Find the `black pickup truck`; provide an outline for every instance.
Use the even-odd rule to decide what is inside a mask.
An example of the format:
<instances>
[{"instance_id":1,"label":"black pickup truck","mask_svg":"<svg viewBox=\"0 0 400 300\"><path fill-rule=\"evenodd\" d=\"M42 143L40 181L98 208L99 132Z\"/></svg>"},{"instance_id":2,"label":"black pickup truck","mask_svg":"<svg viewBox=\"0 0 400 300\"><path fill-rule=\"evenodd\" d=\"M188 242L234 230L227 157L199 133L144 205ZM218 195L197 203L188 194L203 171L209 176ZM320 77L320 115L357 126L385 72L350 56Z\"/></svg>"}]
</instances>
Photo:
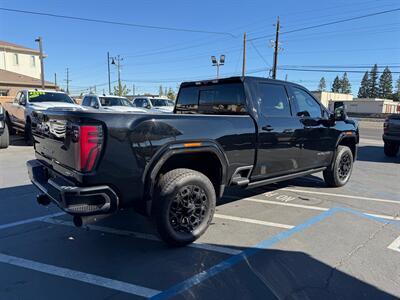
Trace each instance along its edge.
<instances>
[{"instance_id":1,"label":"black pickup truck","mask_svg":"<svg viewBox=\"0 0 400 300\"><path fill-rule=\"evenodd\" d=\"M384 142L384 152L386 156L391 157L395 157L399 151L400 145L400 114L393 114L386 118L386 119L384 123L384 132L382 137Z\"/></svg>"},{"instance_id":2,"label":"black pickup truck","mask_svg":"<svg viewBox=\"0 0 400 300\"><path fill-rule=\"evenodd\" d=\"M293 83L254 77L234 77L218 80L181 83L173 114L145 114L66 110L51 110L35 112L32 124L36 160L27 162L31 180L42 192L38 197L38 203L49 204L52 200L62 209L74 216L74 223L78 226L110 214L121 208L134 207L138 211L153 217L160 235L170 245L184 245L192 242L204 233L212 220L217 199L223 195L225 187L234 185L249 188L289 179L322 171L327 185L337 187L346 184L350 177L359 139L358 125L340 110L332 115L303 87Z\"/></svg>"}]
</instances>

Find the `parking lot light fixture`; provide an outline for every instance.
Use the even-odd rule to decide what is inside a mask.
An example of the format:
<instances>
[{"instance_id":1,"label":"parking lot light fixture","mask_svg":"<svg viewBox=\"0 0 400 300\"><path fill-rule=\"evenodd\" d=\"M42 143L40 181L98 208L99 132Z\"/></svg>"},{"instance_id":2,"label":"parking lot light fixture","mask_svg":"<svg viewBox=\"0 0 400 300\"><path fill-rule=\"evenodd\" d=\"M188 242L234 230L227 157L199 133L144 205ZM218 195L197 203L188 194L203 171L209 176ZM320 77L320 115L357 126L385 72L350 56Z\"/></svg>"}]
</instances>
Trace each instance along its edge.
<instances>
[{"instance_id":1,"label":"parking lot light fixture","mask_svg":"<svg viewBox=\"0 0 400 300\"><path fill-rule=\"evenodd\" d=\"M220 55L220 58L218 62L215 56L211 56L212 65L215 66L216 66L217 70L217 80L219 77L219 70L220 66L224 65L225 61L225 55Z\"/></svg>"}]
</instances>

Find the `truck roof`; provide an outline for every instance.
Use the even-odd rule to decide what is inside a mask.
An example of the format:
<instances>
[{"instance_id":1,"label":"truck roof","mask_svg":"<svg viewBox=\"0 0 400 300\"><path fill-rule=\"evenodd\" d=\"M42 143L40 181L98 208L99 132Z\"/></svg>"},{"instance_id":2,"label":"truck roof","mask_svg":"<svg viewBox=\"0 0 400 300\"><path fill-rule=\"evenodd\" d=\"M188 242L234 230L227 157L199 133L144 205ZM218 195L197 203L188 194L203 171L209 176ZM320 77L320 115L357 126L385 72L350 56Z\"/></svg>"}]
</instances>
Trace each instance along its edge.
<instances>
[{"instance_id":1,"label":"truck roof","mask_svg":"<svg viewBox=\"0 0 400 300\"><path fill-rule=\"evenodd\" d=\"M241 82L248 81L254 81L273 82L278 83L289 84L298 86L302 86L300 85L292 82L273 79L263 77L251 76L235 76L231 77L216 79L212 79L206 80L194 81L182 82L181 87L191 86L208 85L210 84L225 83Z\"/></svg>"}]
</instances>

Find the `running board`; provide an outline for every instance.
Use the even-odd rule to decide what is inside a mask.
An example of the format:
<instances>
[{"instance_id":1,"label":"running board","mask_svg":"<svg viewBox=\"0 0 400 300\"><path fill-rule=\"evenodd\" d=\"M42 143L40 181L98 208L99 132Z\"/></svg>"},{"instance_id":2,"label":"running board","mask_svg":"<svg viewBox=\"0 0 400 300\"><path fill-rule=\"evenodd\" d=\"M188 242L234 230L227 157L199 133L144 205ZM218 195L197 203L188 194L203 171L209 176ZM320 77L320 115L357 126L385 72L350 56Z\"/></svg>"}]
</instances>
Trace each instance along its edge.
<instances>
[{"instance_id":1,"label":"running board","mask_svg":"<svg viewBox=\"0 0 400 300\"><path fill-rule=\"evenodd\" d=\"M308 175L322 171L326 169L326 167L322 167L322 168L313 169L300 172L286 175L267 179L253 182L251 182L245 187L248 188L252 188L264 185L278 182L287 180Z\"/></svg>"}]
</instances>

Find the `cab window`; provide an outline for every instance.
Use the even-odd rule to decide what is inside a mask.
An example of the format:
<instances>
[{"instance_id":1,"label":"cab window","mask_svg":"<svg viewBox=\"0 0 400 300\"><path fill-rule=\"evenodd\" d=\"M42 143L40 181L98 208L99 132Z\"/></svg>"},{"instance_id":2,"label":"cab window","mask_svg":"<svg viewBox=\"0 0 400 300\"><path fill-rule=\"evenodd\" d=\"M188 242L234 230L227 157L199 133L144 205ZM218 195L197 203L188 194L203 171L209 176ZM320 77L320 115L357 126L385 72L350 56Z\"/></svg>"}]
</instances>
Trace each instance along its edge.
<instances>
[{"instance_id":1,"label":"cab window","mask_svg":"<svg viewBox=\"0 0 400 300\"><path fill-rule=\"evenodd\" d=\"M321 118L322 114L321 106L320 105L309 93L302 89L295 87L291 87L293 94L293 101L297 111L297 116L301 117L320 118Z\"/></svg>"},{"instance_id":2,"label":"cab window","mask_svg":"<svg viewBox=\"0 0 400 300\"><path fill-rule=\"evenodd\" d=\"M291 110L286 91L285 86L278 84L260 83L259 86L259 100L258 100L261 113L263 115L266 117L271 116L280 116L282 117L291 116Z\"/></svg>"}]
</instances>

